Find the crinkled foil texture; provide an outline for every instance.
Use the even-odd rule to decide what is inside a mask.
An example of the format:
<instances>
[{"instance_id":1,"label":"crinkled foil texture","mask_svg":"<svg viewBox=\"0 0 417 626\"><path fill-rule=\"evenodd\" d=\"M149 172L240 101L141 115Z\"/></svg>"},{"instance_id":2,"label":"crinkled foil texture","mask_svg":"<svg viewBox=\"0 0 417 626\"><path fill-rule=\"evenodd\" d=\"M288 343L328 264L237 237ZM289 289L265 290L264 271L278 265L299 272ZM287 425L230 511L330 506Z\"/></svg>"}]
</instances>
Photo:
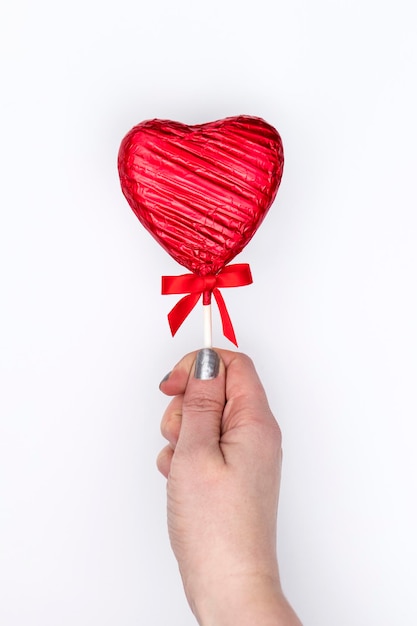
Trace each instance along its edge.
<instances>
[{"instance_id":1,"label":"crinkled foil texture","mask_svg":"<svg viewBox=\"0 0 417 626\"><path fill-rule=\"evenodd\" d=\"M284 163L282 142L277 131L262 119L248 116L238 116L206 124L189 126L176 122L156 119L143 122L133 128L121 142L118 160L119 174L124 195L141 223L176 261L198 275L216 274L240 252L253 236L275 198L281 179Z\"/></svg>"}]
</instances>

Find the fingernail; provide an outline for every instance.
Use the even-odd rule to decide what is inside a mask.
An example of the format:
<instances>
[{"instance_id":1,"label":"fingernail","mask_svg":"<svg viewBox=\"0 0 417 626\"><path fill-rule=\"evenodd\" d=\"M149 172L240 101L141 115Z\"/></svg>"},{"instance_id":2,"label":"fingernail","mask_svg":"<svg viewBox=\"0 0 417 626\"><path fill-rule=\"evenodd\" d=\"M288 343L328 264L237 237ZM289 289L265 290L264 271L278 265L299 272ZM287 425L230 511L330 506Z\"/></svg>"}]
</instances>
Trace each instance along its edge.
<instances>
[{"instance_id":1,"label":"fingernail","mask_svg":"<svg viewBox=\"0 0 417 626\"><path fill-rule=\"evenodd\" d=\"M204 348L198 352L196 360L195 370L194 377L201 380L207 380L214 379L218 375L219 371L220 361L219 357L215 351L209 348Z\"/></svg>"},{"instance_id":2,"label":"fingernail","mask_svg":"<svg viewBox=\"0 0 417 626\"><path fill-rule=\"evenodd\" d=\"M163 384L163 383L167 381L171 374L171 371L167 373L161 381L159 386Z\"/></svg>"}]
</instances>

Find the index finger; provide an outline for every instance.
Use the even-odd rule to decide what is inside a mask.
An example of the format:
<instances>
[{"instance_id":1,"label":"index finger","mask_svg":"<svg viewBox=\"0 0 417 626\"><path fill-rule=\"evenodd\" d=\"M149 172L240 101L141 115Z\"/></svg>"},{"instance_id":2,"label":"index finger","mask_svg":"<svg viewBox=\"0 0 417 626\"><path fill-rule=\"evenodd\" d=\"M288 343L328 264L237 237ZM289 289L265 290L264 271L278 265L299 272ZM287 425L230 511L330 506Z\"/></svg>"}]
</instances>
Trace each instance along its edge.
<instances>
[{"instance_id":1,"label":"index finger","mask_svg":"<svg viewBox=\"0 0 417 626\"><path fill-rule=\"evenodd\" d=\"M233 355L227 364L226 389L226 405L224 413L224 426L225 430L244 424L260 422L265 423L266 421L272 423L276 426L276 421L269 406L268 400L263 386L260 380L253 362L248 356L242 353L230 353Z\"/></svg>"}]
</instances>

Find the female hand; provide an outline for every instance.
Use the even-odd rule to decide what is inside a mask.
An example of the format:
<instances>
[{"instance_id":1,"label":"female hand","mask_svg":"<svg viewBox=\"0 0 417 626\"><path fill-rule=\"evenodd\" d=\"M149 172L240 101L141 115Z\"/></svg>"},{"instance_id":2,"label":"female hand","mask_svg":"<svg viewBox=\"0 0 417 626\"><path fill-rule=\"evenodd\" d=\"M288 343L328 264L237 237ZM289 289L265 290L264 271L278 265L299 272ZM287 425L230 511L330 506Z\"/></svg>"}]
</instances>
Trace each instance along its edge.
<instances>
[{"instance_id":1,"label":"female hand","mask_svg":"<svg viewBox=\"0 0 417 626\"><path fill-rule=\"evenodd\" d=\"M280 429L270 410L265 393L251 360L242 354L219 350L204 349L183 358L160 384L161 391L173 398L163 416L161 427L162 433L169 443L158 456L158 468L167 479L168 527L172 547L178 562L186 594L191 607L201 625L227 626L232 624L265 626L270 625L300 626L299 621L283 596L280 583L276 553L276 524L282 454Z\"/></svg>"}]
</instances>

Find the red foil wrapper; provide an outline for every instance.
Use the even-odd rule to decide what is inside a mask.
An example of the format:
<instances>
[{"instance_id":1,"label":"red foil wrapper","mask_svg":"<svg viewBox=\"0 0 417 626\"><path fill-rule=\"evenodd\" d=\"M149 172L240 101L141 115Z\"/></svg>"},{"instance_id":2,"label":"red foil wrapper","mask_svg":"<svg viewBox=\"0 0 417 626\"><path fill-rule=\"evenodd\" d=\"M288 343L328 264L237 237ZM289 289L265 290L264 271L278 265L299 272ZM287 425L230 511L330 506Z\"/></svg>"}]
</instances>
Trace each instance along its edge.
<instances>
[{"instance_id":1,"label":"red foil wrapper","mask_svg":"<svg viewBox=\"0 0 417 626\"><path fill-rule=\"evenodd\" d=\"M118 159L119 174L123 193L141 223L174 259L198 276L217 275L248 243L260 225L275 197L281 180L284 159L282 143L278 132L261 118L247 116L238 116L205 124L189 126L176 122L156 119L143 122L136 126L126 135L121 144Z\"/></svg>"}]
</instances>

